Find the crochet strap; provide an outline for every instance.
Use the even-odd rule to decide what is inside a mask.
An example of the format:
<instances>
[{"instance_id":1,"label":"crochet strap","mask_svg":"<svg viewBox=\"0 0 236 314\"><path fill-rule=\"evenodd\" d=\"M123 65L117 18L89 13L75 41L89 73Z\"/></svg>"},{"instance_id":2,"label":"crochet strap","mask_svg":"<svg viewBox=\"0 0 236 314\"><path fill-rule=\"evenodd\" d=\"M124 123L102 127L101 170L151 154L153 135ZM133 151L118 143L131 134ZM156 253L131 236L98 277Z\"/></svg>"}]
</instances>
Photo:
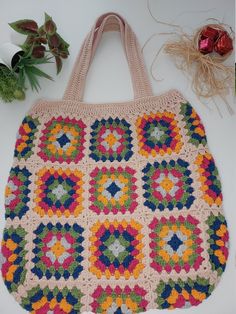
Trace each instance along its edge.
<instances>
[{"instance_id":1,"label":"crochet strap","mask_svg":"<svg viewBox=\"0 0 236 314\"><path fill-rule=\"evenodd\" d=\"M106 31L120 31L123 45L130 70L134 92L134 99L152 95L152 91L144 62L142 53L138 42L136 36L127 22L119 15L115 13L106 13L98 18L92 29L87 36L84 41L76 61L67 87L63 99L68 100L73 100L82 101L84 92L86 77L91 63L102 35Z\"/></svg>"}]
</instances>

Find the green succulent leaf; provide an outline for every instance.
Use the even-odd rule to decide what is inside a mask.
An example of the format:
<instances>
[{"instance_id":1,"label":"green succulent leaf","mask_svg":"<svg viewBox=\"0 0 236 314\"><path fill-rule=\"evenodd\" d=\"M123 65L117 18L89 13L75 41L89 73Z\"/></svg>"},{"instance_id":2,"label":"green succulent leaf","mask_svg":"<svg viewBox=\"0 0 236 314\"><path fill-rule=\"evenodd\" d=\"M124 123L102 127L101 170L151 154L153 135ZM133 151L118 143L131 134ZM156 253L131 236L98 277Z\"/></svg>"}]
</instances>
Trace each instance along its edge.
<instances>
[{"instance_id":1,"label":"green succulent leaf","mask_svg":"<svg viewBox=\"0 0 236 314\"><path fill-rule=\"evenodd\" d=\"M32 58L28 61L29 66L30 64L35 65L44 64L53 63L53 61L50 61L53 57L46 56L46 57L36 59Z\"/></svg>"},{"instance_id":2,"label":"green succulent leaf","mask_svg":"<svg viewBox=\"0 0 236 314\"><path fill-rule=\"evenodd\" d=\"M45 78L53 81L52 77L47 74L38 68L34 66L32 66L28 68L32 74L39 77L43 77Z\"/></svg>"},{"instance_id":3,"label":"green succulent leaf","mask_svg":"<svg viewBox=\"0 0 236 314\"><path fill-rule=\"evenodd\" d=\"M25 79L26 79L24 74L24 70L23 72L22 68L19 68L18 80L18 84L21 89L25 89Z\"/></svg>"},{"instance_id":4,"label":"green succulent leaf","mask_svg":"<svg viewBox=\"0 0 236 314\"><path fill-rule=\"evenodd\" d=\"M38 92L39 89L41 88L39 83L38 78L43 77L50 80L53 80L50 76L38 68L34 66L28 66L30 67L25 67L24 70L29 82L32 89L32 90L36 90Z\"/></svg>"},{"instance_id":5,"label":"green succulent leaf","mask_svg":"<svg viewBox=\"0 0 236 314\"><path fill-rule=\"evenodd\" d=\"M38 27L37 23L33 20L25 19L21 20L19 20L15 22L11 23L9 23L10 27L11 27L16 31L22 34L27 35L37 35L38 33Z\"/></svg>"},{"instance_id":6,"label":"green succulent leaf","mask_svg":"<svg viewBox=\"0 0 236 314\"><path fill-rule=\"evenodd\" d=\"M27 66L24 70L27 77L29 81L31 88L33 91L36 90L38 92L40 88L40 85L38 81L37 76L36 76L33 74L32 73L28 67Z\"/></svg>"},{"instance_id":7,"label":"green succulent leaf","mask_svg":"<svg viewBox=\"0 0 236 314\"><path fill-rule=\"evenodd\" d=\"M19 85L24 86L25 82L25 80L26 76L28 80L32 89L38 91L40 87L39 83L38 78L43 77L50 80L53 80L52 77L47 74L38 68L37 65L51 63L53 63L49 60L53 58L52 57L46 56L42 58L34 58L31 56L32 54L30 50L28 53L21 57L19 62L17 66L19 69Z\"/></svg>"}]
</instances>

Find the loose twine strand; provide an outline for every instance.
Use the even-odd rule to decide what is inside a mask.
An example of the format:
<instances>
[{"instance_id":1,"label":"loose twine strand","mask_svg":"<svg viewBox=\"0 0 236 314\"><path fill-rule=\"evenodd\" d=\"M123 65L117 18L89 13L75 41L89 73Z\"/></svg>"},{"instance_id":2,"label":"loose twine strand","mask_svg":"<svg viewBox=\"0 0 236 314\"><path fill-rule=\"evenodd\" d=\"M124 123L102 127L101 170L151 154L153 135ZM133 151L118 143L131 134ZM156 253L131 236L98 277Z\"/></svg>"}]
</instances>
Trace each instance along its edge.
<instances>
[{"instance_id":1,"label":"loose twine strand","mask_svg":"<svg viewBox=\"0 0 236 314\"><path fill-rule=\"evenodd\" d=\"M150 69L151 74L154 80L161 81L155 77L153 69L158 57L162 50L166 53L174 58L174 61L177 68L185 73L188 77L192 79L192 88L194 92L201 101L204 98L212 98L221 117L222 116L219 108L214 98L218 97L225 103L230 114L234 114L234 111L229 104L227 100L227 96L234 87L234 67L224 64L224 61L228 58L232 51L223 56L214 53L203 55L198 49L198 44L203 27L200 27L192 36L183 31L182 27L176 24L167 23L159 20L153 15L150 6L149 0L148 0L147 4L149 12L152 17L157 23L172 27L176 30L174 32L156 33L149 37L142 49L143 50L150 41L157 35L177 35L177 40L170 40L163 44L156 54L152 62ZM218 21L218 23L207 24L204 27L208 26L225 31L227 26L230 30L231 35L234 31L227 24L221 23ZM207 20L212 20L216 21L218 20L212 18Z\"/></svg>"}]
</instances>

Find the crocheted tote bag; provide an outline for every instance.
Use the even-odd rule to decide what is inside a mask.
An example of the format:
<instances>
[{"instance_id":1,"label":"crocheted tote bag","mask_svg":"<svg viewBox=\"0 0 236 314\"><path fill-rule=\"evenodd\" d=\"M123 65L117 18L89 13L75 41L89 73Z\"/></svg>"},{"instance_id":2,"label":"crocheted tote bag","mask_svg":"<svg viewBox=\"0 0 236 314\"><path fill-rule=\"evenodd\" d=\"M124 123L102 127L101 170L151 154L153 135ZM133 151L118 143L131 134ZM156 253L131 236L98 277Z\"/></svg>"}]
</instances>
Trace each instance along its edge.
<instances>
[{"instance_id":1,"label":"crocheted tote bag","mask_svg":"<svg viewBox=\"0 0 236 314\"><path fill-rule=\"evenodd\" d=\"M59 101L38 101L29 112L20 126L15 148L14 159L6 189L6 226L4 231L2 247L3 260L2 273L6 287L24 309L34 314L55 313L79 313L83 311L98 313L136 313L155 308L162 309L185 308L199 304L211 294L224 270L228 254L228 231L222 207L221 184L216 166L208 147L204 128L197 113L178 91L172 90L158 96L153 96L137 38L124 18L115 13L108 13L99 17L84 42L63 99ZM86 75L103 32L119 30L130 69L134 91L134 100L128 102L95 104L82 102Z\"/></svg>"}]
</instances>

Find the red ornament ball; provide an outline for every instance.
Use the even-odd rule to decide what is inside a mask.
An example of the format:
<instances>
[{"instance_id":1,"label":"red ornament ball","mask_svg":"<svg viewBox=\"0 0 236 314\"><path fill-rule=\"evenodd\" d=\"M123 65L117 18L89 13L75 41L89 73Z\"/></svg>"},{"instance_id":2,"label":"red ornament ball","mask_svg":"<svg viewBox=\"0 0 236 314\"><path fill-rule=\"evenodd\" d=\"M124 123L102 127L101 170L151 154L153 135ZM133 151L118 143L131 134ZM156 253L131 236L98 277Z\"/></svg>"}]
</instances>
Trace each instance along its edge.
<instances>
[{"instance_id":1,"label":"red ornament ball","mask_svg":"<svg viewBox=\"0 0 236 314\"><path fill-rule=\"evenodd\" d=\"M213 52L214 48L214 42L212 38L203 38L199 40L199 51L204 54L207 54Z\"/></svg>"},{"instance_id":2,"label":"red ornament ball","mask_svg":"<svg viewBox=\"0 0 236 314\"><path fill-rule=\"evenodd\" d=\"M211 27L208 26L202 30L201 34L201 38L210 38L215 41L219 36L219 30L217 29L215 29Z\"/></svg>"},{"instance_id":3,"label":"red ornament ball","mask_svg":"<svg viewBox=\"0 0 236 314\"><path fill-rule=\"evenodd\" d=\"M216 42L214 48L215 51L222 56L226 55L227 54L232 50L233 50L233 41L232 39L226 31L222 31L219 38Z\"/></svg>"},{"instance_id":4,"label":"red ornament ball","mask_svg":"<svg viewBox=\"0 0 236 314\"><path fill-rule=\"evenodd\" d=\"M198 47L199 51L203 54L208 54L213 52L214 51L222 56L226 55L228 53L232 50L233 50L233 41L227 31L224 31L220 29L211 27L212 26L207 26L202 29L202 30L200 34L200 38L198 42Z\"/></svg>"}]
</instances>

